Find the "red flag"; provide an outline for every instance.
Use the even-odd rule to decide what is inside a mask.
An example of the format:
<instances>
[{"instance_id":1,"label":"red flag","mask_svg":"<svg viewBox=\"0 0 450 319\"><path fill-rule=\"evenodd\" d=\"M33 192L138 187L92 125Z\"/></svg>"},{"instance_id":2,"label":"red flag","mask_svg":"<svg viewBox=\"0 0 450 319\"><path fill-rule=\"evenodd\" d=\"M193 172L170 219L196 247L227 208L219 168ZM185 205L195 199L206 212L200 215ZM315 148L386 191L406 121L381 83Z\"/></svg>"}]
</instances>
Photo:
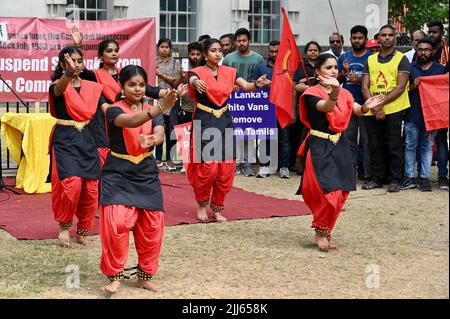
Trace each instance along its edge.
<instances>
[{"instance_id":1,"label":"red flag","mask_svg":"<svg viewBox=\"0 0 450 319\"><path fill-rule=\"evenodd\" d=\"M426 128L427 131L450 127L449 126L449 78L448 74L420 77L419 86L419 91L424 119Z\"/></svg>"},{"instance_id":2,"label":"red flag","mask_svg":"<svg viewBox=\"0 0 450 319\"><path fill-rule=\"evenodd\" d=\"M299 52L284 8L282 6L283 21L280 45L274 68L269 100L276 106L276 115L281 128L284 127L292 122L293 114L292 104L293 86L293 75L298 67L301 57Z\"/></svg>"}]
</instances>

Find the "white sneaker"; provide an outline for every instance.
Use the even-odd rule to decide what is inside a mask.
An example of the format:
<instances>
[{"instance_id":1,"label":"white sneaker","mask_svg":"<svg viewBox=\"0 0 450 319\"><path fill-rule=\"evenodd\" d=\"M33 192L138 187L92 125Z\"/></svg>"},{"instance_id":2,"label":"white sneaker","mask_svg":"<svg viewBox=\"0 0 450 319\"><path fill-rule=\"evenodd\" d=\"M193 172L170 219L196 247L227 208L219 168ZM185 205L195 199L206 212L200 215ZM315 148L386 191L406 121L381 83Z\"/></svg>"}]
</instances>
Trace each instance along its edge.
<instances>
[{"instance_id":1,"label":"white sneaker","mask_svg":"<svg viewBox=\"0 0 450 319\"><path fill-rule=\"evenodd\" d=\"M184 167L184 165L183 165L180 171L180 173L185 173L186 171Z\"/></svg>"},{"instance_id":2,"label":"white sneaker","mask_svg":"<svg viewBox=\"0 0 450 319\"><path fill-rule=\"evenodd\" d=\"M287 167L283 167L281 168L280 169L280 177L284 179L288 179L290 177L289 173L289 169Z\"/></svg>"},{"instance_id":3,"label":"white sneaker","mask_svg":"<svg viewBox=\"0 0 450 319\"><path fill-rule=\"evenodd\" d=\"M174 162L169 161L167 163L166 161L166 166L169 172L175 172L176 170L176 166L172 163Z\"/></svg>"},{"instance_id":4,"label":"white sneaker","mask_svg":"<svg viewBox=\"0 0 450 319\"><path fill-rule=\"evenodd\" d=\"M269 176L270 174L270 170L268 166L261 166L258 171L257 175L255 176L258 178L265 178Z\"/></svg>"}]
</instances>

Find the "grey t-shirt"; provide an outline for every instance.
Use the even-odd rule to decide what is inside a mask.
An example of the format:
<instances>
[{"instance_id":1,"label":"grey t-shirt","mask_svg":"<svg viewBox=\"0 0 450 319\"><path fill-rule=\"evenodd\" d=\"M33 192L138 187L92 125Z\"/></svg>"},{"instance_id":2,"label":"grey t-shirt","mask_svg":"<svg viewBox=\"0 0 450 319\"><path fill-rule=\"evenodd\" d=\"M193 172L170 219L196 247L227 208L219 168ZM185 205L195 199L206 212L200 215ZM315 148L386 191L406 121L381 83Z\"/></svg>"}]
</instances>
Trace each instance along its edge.
<instances>
[{"instance_id":1,"label":"grey t-shirt","mask_svg":"<svg viewBox=\"0 0 450 319\"><path fill-rule=\"evenodd\" d=\"M227 55L224 59L221 65L232 67L237 70L237 78L240 77L249 82L252 80L253 73L257 65L265 63L264 59L261 55L257 53L252 51L250 55L246 56L241 55L237 50Z\"/></svg>"}]
</instances>

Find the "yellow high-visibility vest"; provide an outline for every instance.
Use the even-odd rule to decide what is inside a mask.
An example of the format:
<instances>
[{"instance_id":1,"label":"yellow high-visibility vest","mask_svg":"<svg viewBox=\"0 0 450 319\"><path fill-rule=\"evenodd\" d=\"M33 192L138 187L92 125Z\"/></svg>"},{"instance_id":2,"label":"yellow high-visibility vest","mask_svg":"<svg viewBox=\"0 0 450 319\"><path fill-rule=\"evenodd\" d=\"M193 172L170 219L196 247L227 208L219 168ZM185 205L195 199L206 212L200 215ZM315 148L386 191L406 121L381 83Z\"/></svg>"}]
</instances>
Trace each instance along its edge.
<instances>
[{"instance_id":1,"label":"yellow high-visibility vest","mask_svg":"<svg viewBox=\"0 0 450 319\"><path fill-rule=\"evenodd\" d=\"M385 63L378 63L378 53L372 54L368 59L368 64L370 80L370 91L372 96L380 94L386 95L393 91L397 87L398 73L398 67L404 55L401 52L397 51L389 62ZM409 94L408 96L409 80L404 91L397 99L383 106L385 114L390 114L395 113L410 107ZM366 115L374 115L370 110Z\"/></svg>"}]
</instances>

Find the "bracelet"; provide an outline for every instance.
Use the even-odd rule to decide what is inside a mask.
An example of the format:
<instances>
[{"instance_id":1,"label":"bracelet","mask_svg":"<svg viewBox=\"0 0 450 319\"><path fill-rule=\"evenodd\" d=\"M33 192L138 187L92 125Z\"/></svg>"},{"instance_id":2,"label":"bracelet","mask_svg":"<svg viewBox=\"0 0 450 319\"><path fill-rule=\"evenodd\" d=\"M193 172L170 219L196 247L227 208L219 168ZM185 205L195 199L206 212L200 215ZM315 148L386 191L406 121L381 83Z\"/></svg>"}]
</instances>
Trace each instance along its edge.
<instances>
[{"instance_id":1,"label":"bracelet","mask_svg":"<svg viewBox=\"0 0 450 319\"><path fill-rule=\"evenodd\" d=\"M364 115L365 114L370 110L368 109L365 111L363 111L363 109L365 105L364 103L361 107L361 111Z\"/></svg>"},{"instance_id":2,"label":"bracelet","mask_svg":"<svg viewBox=\"0 0 450 319\"><path fill-rule=\"evenodd\" d=\"M337 102L338 98L335 99L330 96L329 95L329 99L335 102Z\"/></svg>"},{"instance_id":3,"label":"bracelet","mask_svg":"<svg viewBox=\"0 0 450 319\"><path fill-rule=\"evenodd\" d=\"M158 105L158 109L162 115L162 112L163 114L165 110L164 109L161 105L161 104Z\"/></svg>"},{"instance_id":4,"label":"bracelet","mask_svg":"<svg viewBox=\"0 0 450 319\"><path fill-rule=\"evenodd\" d=\"M147 114L149 118L149 119L153 119L153 117L150 112L150 109L149 111L148 109Z\"/></svg>"}]
</instances>

